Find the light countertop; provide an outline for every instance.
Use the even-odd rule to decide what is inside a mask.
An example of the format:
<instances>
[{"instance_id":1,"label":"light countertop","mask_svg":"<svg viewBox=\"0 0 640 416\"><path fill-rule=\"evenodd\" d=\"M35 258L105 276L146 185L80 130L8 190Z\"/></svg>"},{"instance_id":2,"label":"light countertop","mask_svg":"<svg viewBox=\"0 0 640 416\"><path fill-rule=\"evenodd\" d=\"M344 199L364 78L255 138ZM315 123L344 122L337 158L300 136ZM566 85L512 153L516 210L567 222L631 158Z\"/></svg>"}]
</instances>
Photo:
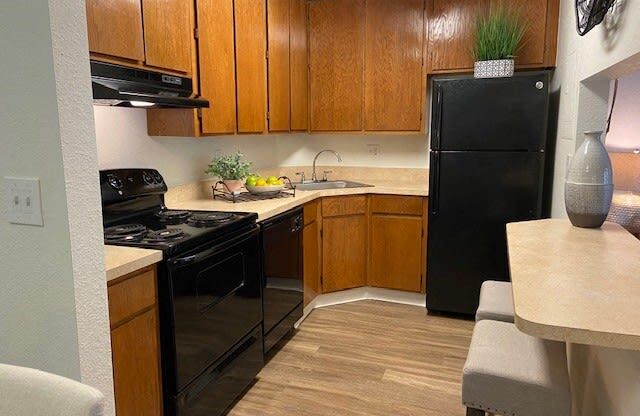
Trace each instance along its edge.
<instances>
[{"instance_id":1,"label":"light countertop","mask_svg":"<svg viewBox=\"0 0 640 416\"><path fill-rule=\"evenodd\" d=\"M105 265L107 282L136 271L156 263L162 260L163 256L161 251L155 250L109 245L104 245L105 259Z\"/></svg>"},{"instance_id":2,"label":"light countertop","mask_svg":"<svg viewBox=\"0 0 640 416\"><path fill-rule=\"evenodd\" d=\"M510 268L513 287L516 326L522 331L536 337L582 344L587 344L635 350L640 350L640 241L617 224L607 222L599 229L587 229L574 227L566 219L548 219L508 224L507 229Z\"/></svg>"},{"instance_id":3,"label":"light countertop","mask_svg":"<svg viewBox=\"0 0 640 416\"><path fill-rule=\"evenodd\" d=\"M234 203L222 200L213 200L211 196L205 198L183 199L168 203L170 209L229 211L254 212L258 214L258 221L264 220L321 197L364 194L389 194L415 196L428 196L428 181L401 181L369 180L364 182L375 186L360 188L347 188L311 191L296 191L296 197L271 199L256 201Z\"/></svg>"}]
</instances>

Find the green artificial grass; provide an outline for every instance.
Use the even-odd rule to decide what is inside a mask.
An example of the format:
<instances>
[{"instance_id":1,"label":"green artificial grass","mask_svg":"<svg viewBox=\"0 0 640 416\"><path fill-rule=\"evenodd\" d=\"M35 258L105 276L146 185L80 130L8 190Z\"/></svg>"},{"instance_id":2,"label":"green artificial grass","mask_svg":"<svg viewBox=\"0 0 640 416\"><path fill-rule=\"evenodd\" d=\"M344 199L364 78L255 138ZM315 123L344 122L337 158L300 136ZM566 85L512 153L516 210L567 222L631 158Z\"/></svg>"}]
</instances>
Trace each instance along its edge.
<instances>
[{"instance_id":1,"label":"green artificial grass","mask_svg":"<svg viewBox=\"0 0 640 416\"><path fill-rule=\"evenodd\" d=\"M473 54L476 61L480 61L506 59L513 59L520 46L526 27L522 19L522 13L520 9L506 9L503 4L499 4L487 15L479 16L476 22L475 35L475 44L473 50Z\"/></svg>"}]
</instances>

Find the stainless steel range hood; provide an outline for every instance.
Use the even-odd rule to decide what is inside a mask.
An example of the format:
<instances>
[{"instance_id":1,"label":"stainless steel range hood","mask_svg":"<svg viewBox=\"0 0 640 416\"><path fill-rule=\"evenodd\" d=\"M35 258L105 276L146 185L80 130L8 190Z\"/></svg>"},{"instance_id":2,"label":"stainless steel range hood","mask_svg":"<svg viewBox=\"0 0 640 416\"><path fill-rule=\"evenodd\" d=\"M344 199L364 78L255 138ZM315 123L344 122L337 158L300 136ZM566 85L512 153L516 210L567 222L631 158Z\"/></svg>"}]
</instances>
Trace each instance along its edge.
<instances>
[{"instance_id":1,"label":"stainless steel range hood","mask_svg":"<svg viewBox=\"0 0 640 416\"><path fill-rule=\"evenodd\" d=\"M130 107L177 108L209 108L209 101L193 97L193 87L192 80L188 78L154 72L95 61L91 61L91 73L94 104L99 105Z\"/></svg>"}]
</instances>

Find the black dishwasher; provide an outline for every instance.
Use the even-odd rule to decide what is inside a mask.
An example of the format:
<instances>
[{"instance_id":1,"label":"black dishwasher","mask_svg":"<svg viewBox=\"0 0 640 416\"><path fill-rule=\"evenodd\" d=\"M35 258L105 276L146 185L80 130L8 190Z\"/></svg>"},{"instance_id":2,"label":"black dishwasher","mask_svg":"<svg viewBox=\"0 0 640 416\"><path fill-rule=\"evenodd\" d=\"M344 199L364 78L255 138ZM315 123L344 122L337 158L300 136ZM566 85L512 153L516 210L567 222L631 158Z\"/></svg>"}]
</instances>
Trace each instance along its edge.
<instances>
[{"instance_id":1,"label":"black dishwasher","mask_svg":"<svg viewBox=\"0 0 640 416\"><path fill-rule=\"evenodd\" d=\"M302 245L303 211L300 207L261 222L262 231L263 263L263 307L264 319L263 328L264 350L265 354L285 335L292 329L294 324L303 316L303 260Z\"/></svg>"}]
</instances>

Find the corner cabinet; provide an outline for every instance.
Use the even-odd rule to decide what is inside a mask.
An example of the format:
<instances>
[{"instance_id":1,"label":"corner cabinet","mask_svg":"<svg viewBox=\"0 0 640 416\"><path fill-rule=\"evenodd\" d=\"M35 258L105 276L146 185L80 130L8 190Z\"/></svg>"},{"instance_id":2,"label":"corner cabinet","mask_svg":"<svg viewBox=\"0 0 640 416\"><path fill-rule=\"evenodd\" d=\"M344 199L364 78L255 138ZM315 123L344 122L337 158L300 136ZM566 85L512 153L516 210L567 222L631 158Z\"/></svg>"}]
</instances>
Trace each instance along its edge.
<instances>
[{"instance_id":1,"label":"corner cabinet","mask_svg":"<svg viewBox=\"0 0 640 416\"><path fill-rule=\"evenodd\" d=\"M108 283L108 294L115 396L116 412L117 416L161 416L163 411L157 296L156 281L156 267L152 266L114 280Z\"/></svg>"},{"instance_id":2,"label":"corner cabinet","mask_svg":"<svg viewBox=\"0 0 640 416\"><path fill-rule=\"evenodd\" d=\"M351 196L327 197L305 204L305 225L303 237L304 256L305 306L319 294L366 286L424 293L426 282L426 272L427 198L416 196L384 195L349 195Z\"/></svg>"}]
</instances>

